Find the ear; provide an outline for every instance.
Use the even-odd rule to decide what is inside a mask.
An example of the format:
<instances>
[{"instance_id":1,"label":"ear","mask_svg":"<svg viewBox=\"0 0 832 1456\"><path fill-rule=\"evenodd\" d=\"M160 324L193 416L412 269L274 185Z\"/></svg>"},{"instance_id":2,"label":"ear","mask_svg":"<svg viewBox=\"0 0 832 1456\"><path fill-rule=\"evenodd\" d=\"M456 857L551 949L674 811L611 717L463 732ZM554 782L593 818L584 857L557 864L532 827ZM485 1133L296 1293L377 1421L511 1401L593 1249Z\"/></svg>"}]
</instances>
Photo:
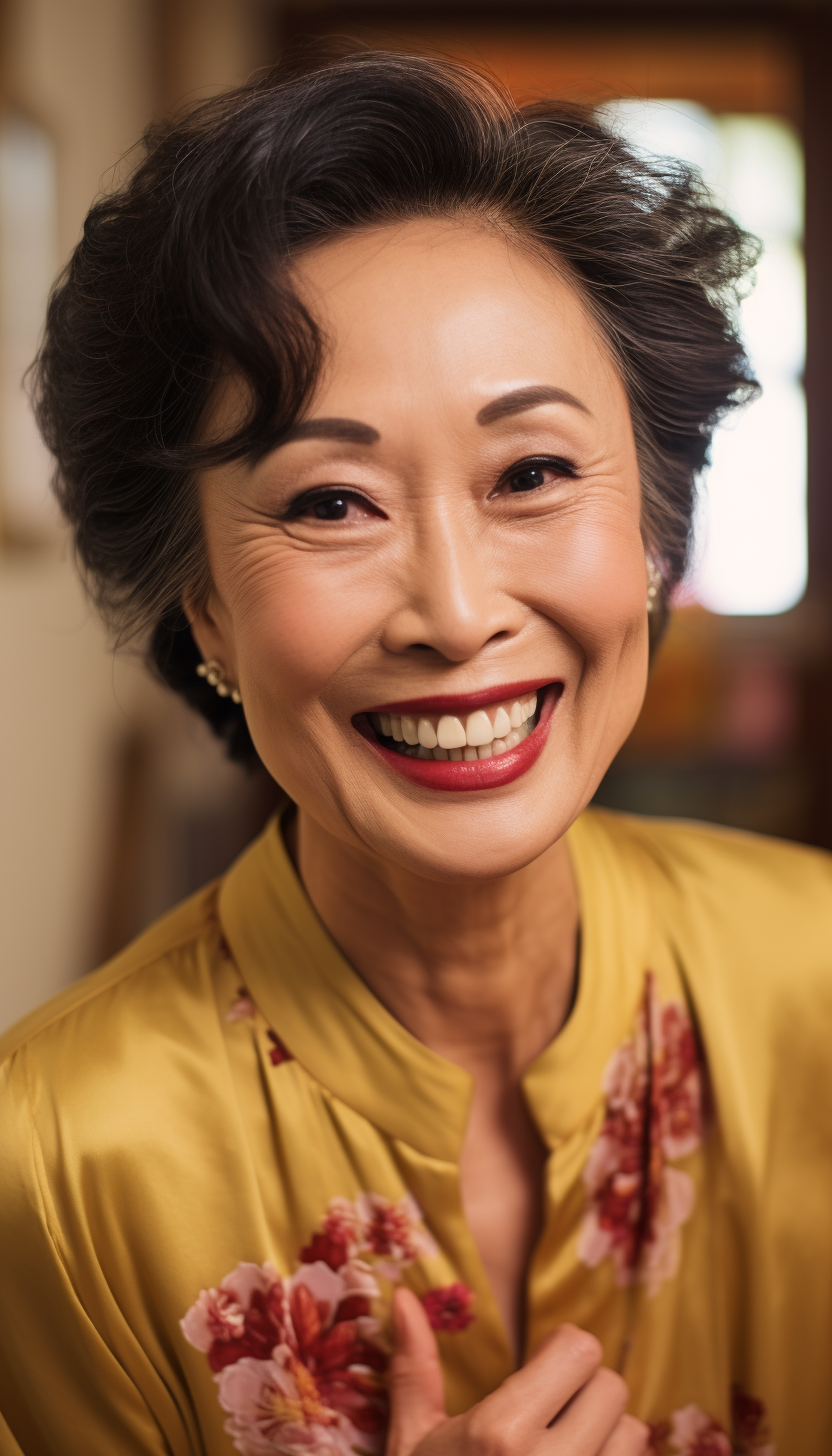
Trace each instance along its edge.
<instances>
[{"instance_id":1,"label":"ear","mask_svg":"<svg viewBox=\"0 0 832 1456\"><path fill-rule=\"evenodd\" d=\"M187 596L183 599L183 609L188 619L192 634L204 661L216 660L221 664L225 676L232 682L237 683L237 666L233 632L229 614L212 590L207 597L198 600Z\"/></svg>"}]
</instances>

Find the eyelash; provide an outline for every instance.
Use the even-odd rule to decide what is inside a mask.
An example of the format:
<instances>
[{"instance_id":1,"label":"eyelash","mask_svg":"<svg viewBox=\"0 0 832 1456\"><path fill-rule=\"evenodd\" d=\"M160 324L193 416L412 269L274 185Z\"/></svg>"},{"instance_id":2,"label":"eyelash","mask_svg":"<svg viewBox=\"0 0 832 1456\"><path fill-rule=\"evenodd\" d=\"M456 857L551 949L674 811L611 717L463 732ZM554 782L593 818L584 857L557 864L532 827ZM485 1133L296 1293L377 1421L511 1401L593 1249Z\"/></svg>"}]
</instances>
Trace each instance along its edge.
<instances>
[{"instance_id":1,"label":"eyelash","mask_svg":"<svg viewBox=\"0 0 832 1456\"><path fill-rule=\"evenodd\" d=\"M366 497L354 490L335 487L319 487L312 491L304 493L291 503L282 518L286 520L297 520L320 503L338 500L355 503L376 514L376 509ZM550 469L569 479L577 478L578 473L574 464L562 457L534 456L515 461L501 476L494 487L493 495L506 483L524 471ZM533 494L543 486L533 486L526 490L511 491L511 494Z\"/></svg>"},{"instance_id":2,"label":"eyelash","mask_svg":"<svg viewBox=\"0 0 832 1456\"><path fill-rule=\"evenodd\" d=\"M569 479L577 478L578 472L574 463L562 457L532 456L517 461L504 472L497 484L496 489L516 476L525 471L548 469L553 470L558 474ZM528 491L529 495L542 487L533 487ZM527 493L521 490L511 493L518 494Z\"/></svg>"}]
</instances>

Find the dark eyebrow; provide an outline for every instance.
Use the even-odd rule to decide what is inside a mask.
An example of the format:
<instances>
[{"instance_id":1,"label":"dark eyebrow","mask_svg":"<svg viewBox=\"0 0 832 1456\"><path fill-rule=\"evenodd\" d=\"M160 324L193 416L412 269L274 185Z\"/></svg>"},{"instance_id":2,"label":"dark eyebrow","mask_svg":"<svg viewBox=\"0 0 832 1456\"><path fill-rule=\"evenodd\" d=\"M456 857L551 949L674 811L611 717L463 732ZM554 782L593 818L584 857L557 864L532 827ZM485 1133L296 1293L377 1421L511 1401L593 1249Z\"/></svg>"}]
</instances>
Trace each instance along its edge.
<instances>
[{"instance_id":1,"label":"dark eyebrow","mask_svg":"<svg viewBox=\"0 0 832 1456\"><path fill-rule=\"evenodd\" d=\"M295 440L316 439L333 439L361 445L370 445L380 440L380 434L375 428L359 421L343 418L323 418L303 421L291 426L279 441L281 445Z\"/></svg>"},{"instance_id":2,"label":"dark eyebrow","mask_svg":"<svg viewBox=\"0 0 832 1456\"><path fill-rule=\"evenodd\" d=\"M491 424L507 416L534 408L540 405L550 403L560 403L568 405L588 415L591 413L579 399L567 391L558 387L541 385L521 388L510 392L496 398L481 408L476 416L477 423L484 426Z\"/></svg>"}]
</instances>

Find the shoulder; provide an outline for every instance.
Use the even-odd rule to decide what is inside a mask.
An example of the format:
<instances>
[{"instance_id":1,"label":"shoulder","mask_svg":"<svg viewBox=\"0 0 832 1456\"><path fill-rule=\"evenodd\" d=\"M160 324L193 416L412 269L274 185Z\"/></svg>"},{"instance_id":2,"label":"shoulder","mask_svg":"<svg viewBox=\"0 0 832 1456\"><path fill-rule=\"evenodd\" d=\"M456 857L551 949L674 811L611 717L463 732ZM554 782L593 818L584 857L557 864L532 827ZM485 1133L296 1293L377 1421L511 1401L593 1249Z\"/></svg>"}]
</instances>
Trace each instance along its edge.
<instances>
[{"instance_id":1,"label":"shoulder","mask_svg":"<svg viewBox=\"0 0 832 1456\"><path fill-rule=\"evenodd\" d=\"M794 952L799 944L807 953L814 948L830 963L832 956L832 856L824 850L697 822L658 819L594 810L588 815L593 833L605 839L616 855L637 863L648 882L652 901L666 904L675 914L693 910L700 924L708 922L738 936L787 938Z\"/></svg>"},{"instance_id":2,"label":"shoulder","mask_svg":"<svg viewBox=\"0 0 832 1456\"><path fill-rule=\"evenodd\" d=\"M58 1124L74 1116L86 1126L100 1118L105 1123L116 1106L123 1113L129 1099L134 1108L153 1104L153 1084L185 1055L185 1047L196 1051L201 1042L215 1047L219 1036L217 1007L218 981L232 980L235 974L223 943L216 911L217 886L209 886L166 915L105 966L82 979L13 1026L0 1039L0 1085L16 1104L24 1101L34 1119Z\"/></svg>"},{"instance_id":3,"label":"shoulder","mask_svg":"<svg viewBox=\"0 0 832 1456\"><path fill-rule=\"evenodd\" d=\"M740 1060L771 1077L786 1058L798 1081L816 1081L832 1094L828 1068L828 1043L832 1025L832 856L820 850L697 823L645 819L593 812L591 832L602 838L614 855L629 861L645 890L656 950L669 956L682 976L712 1055L727 1065L736 1052Z\"/></svg>"},{"instance_id":4,"label":"shoulder","mask_svg":"<svg viewBox=\"0 0 832 1456\"><path fill-rule=\"evenodd\" d=\"M200 943L209 938L216 923L216 886L211 885L182 903L160 919L115 957L99 969L85 976L29 1014L0 1036L0 1063L4 1062L18 1050L54 1027L74 1026L84 1020L88 1013L105 1012L117 1000L141 998L150 983L162 976L168 983L180 979L184 965L191 960Z\"/></svg>"}]
</instances>

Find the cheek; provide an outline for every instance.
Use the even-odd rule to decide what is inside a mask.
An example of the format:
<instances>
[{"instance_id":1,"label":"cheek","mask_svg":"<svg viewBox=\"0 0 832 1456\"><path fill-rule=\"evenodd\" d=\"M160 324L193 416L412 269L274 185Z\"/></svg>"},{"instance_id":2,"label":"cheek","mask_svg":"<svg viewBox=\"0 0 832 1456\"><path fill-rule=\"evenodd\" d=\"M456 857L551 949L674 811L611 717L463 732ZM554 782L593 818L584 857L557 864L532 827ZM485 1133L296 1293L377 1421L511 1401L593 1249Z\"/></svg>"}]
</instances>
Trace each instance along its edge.
<instances>
[{"instance_id":1,"label":"cheek","mask_svg":"<svg viewBox=\"0 0 832 1456\"><path fill-rule=\"evenodd\" d=\"M257 572L245 577L245 586L235 602L233 613L239 677L244 695L248 703L265 702L272 707L277 699L298 708L321 692L326 683L377 631L380 607L379 592L368 579L364 562L345 572L341 566L327 570L327 561L299 551L288 560L267 561Z\"/></svg>"},{"instance_id":2,"label":"cheek","mask_svg":"<svg viewBox=\"0 0 832 1456\"><path fill-rule=\"evenodd\" d=\"M534 540L528 541L523 568L533 606L565 630L580 649L588 665L598 665L608 658L617 658L646 633L646 577L643 546L638 525L622 513L610 513L609 517L577 513L565 528L560 528L554 541Z\"/></svg>"}]
</instances>

